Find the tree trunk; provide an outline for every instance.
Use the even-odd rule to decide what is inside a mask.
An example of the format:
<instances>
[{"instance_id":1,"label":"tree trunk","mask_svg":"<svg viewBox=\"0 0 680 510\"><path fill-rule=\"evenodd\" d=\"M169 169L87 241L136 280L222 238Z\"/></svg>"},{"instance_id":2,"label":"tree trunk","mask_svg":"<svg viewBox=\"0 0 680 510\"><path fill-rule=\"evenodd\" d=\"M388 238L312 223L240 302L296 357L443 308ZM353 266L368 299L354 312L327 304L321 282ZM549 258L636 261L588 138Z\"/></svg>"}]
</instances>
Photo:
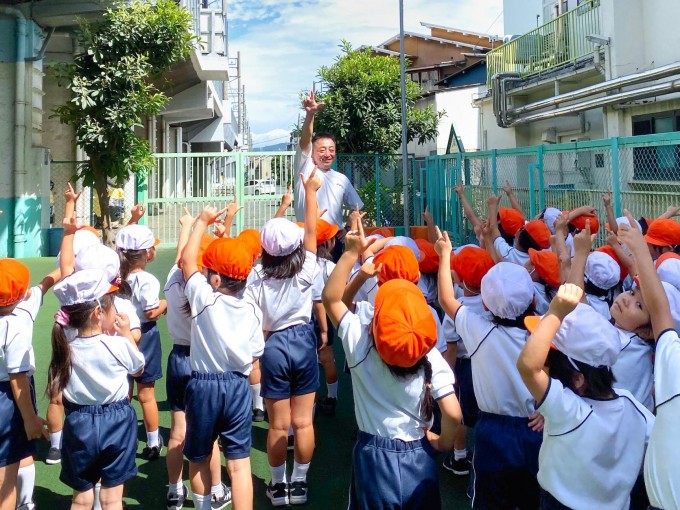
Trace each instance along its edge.
<instances>
[{"instance_id":1,"label":"tree trunk","mask_svg":"<svg viewBox=\"0 0 680 510\"><path fill-rule=\"evenodd\" d=\"M110 201L107 178L97 163L92 162L93 172L95 174L94 187L99 201L101 216L102 231L103 243L107 246L114 248L114 237L111 226L110 209Z\"/></svg>"}]
</instances>

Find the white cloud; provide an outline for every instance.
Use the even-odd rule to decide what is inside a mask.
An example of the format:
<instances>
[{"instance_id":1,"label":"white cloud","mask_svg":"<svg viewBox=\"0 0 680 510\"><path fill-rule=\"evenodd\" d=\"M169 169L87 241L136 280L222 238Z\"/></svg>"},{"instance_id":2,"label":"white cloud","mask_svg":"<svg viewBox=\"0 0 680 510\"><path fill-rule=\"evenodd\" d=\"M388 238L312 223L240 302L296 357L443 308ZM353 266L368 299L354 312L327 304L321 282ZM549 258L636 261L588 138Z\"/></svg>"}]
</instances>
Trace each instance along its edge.
<instances>
[{"instance_id":1,"label":"white cloud","mask_svg":"<svg viewBox=\"0 0 680 510\"><path fill-rule=\"evenodd\" d=\"M234 0L228 5L231 34L230 49L233 57L238 49L242 55L241 67L246 88L246 101L250 123L254 132L265 134L274 130L288 130L298 119L300 91L310 89L320 66L332 64L339 51L338 45L343 38L355 46L380 44L399 32L398 0ZM472 31L502 33L502 20L497 19L502 10L502 0L405 0L405 30L427 34L428 30L420 25L421 21L468 29Z\"/></svg>"}]
</instances>

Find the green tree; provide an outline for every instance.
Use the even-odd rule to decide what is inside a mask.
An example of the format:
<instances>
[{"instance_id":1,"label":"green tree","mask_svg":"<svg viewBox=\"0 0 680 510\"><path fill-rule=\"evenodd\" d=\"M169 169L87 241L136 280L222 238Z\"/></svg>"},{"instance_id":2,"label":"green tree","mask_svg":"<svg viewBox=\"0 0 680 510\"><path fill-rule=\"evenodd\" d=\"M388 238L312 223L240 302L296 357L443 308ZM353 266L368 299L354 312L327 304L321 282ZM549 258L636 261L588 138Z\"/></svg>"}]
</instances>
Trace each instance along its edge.
<instances>
[{"instance_id":1,"label":"green tree","mask_svg":"<svg viewBox=\"0 0 680 510\"><path fill-rule=\"evenodd\" d=\"M370 49L354 50L346 40L341 45L342 52L331 67L322 66L317 73L325 83L325 91L317 96L318 102L325 102L326 106L316 114L315 131L328 131L337 137L337 153L394 153L401 147L401 93L399 60L389 56L373 56ZM438 121L444 113L437 113L430 107L416 110L415 103L424 90L410 79L406 81L407 121L407 138L409 142L415 140L421 144L436 138Z\"/></svg>"},{"instance_id":2,"label":"green tree","mask_svg":"<svg viewBox=\"0 0 680 510\"><path fill-rule=\"evenodd\" d=\"M72 63L59 64L55 66L60 85L72 91L72 100L56 108L55 113L62 123L74 126L76 141L88 155L88 161L81 163L77 170L77 177L83 179L83 185L94 187L101 208L104 239L109 245L112 241L108 188L110 183L120 188L133 174L143 178L154 165L151 148L147 141L134 133L134 128L142 126L143 117L158 114L169 99L149 81L159 78L170 66L187 58L196 40L191 34L192 15L172 0L137 0L130 3L119 3L105 12L103 22L94 24L80 19L76 42L83 51L76 55Z\"/></svg>"}]
</instances>

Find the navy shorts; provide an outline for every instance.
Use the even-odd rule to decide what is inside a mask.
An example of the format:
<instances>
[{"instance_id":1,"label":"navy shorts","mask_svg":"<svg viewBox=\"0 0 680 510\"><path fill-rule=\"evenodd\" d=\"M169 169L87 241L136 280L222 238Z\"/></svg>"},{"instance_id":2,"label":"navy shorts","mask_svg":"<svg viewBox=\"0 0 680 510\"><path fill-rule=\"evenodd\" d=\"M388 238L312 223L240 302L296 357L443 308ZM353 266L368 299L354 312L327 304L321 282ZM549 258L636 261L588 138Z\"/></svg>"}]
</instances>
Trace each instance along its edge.
<instances>
[{"instance_id":1,"label":"navy shorts","mask_svg":"<svg viewBox=\"0 0 680 510\"><path fill-rule=\"evenodd\" d=\"M30 441L27 439L23 419L18 406L16 405L9 381L2 381L0 385L0 417L0 467L14 464L25 458L34 454L36 449L34 440ZM31 391L31 398L34 410L37 412L33 378L32 375L29 379Z\"/></svg>"},{"instance_id":2,"label":"navy shorts","mask_svg":"<svg viewBox=\"0 0 680 510\"><path fill-rule=\"evenodd\" d=\"M64 400L66 415L63 432L61 481L75 490L82 492L90 489L100 480L103 487L114 487L122 484L136 476L137 470L135 462L137 447L137 424L136 415L128 400L124 399L110 404L84 406L73 404Z\"/></svg>"},{"instance_id":3,"label":"navy shorts","mask_svg":"<svg viewBox=\"0 0 680 510\"><path fill-rule=\"evenodd\" d=\"M322 344L320 334L320 330L319 323L317 319L316 315L312 314L312 323L314 327L314 331L317 341L317 349L319 349ZM334 342L335 333L335 329L330 320L327 319L328 331L327 335L328 341L327 346L332 346Z\"/></svg>"},{"instance_id":4,"label":"navy shorts","mask_svg":"<svg viewBox=\"0 0 680 510\"><path fill-rule=\"evenodd\" d=\"M167 400L171 411L176 412L181 412L185 411L185 394L187 386L191 378L190 353L190 347L183 345L174 345L167 362L166 387Z\"/></svg>"},{"instance_id":5,"label":"navy shorts","mask_svg":"<svg viewBox=\"0 0 680 510\"><path fill-rule=\"evenodd\" d=\"M477 422L479 414L479 410L473 386L471 362L470 358L458 358L454 370L456 382L456 395L459 401L462 413L462 424L469 428L473 428Z\"/></svg>"},{"instance_id":6,"label":"navy shorts","mask_svg":"<svg viewBox=\"0 0 680 510\"><path fill-rule=\"evenodd\" d=\"M413 441L405 441L380 437L359 430L356 444L353 450L349 510L377 509L426 510L441 510L441 502L437 466L437 453L426 438Z\"/></svg>"},{"instance_id":7,"label":"navy shorts","mask_svg":"<svg viewBox=\"0 0 680 510\"><path fill-rule=\"evenodd\" d=\"M186 390L186 435L184 453L190 462L201 462L211 454L214 441L219 437L222 450L226 458L232 460L250 457L251 437L252 399L248 378L242 374L234 372L220 373L201 373L193 372Z\"/></svg>"},{"instance_id":8,"label":"navy shorts","mask_svg":"<svg viewBox=\"0 0 680 510\"><path fill-rule=\"evenodd\" d=\"M266 341L263 356L259 359L262 373L261 386L261 396L270 399L285 399L297 395L302 395L316 392L319 387L319 373L316 335L312 323L292 326L279 331L272 332Z\"/></svg>"},{"instance_id":9,"label":"navy shorts","mask_svg":"<svg viewBox=\"0 0 680 510\"><path fill-rule=\"evenodd\" d=\"M142 335L139 345L139 349L145 358L145 362L144 371L141 376L133 378L137 383L151 383L163 377L162 368L162 357L160 333L156 325L156 321L150 322L142 323L141 327Z\"/></svg>"},{"instance_id":10,"label":"navy shorts","mask_svg":"<svg viewBox=\"0 0 680 510\"><path fill-rule=\"evenodd\" d=\"M475 428L473 464L474 476L472 507L476 509L495 510L535 510L539 508L540 490L536 477L538 470L538 457L542 440L542 433L532 431L528 426L528 418L511 417L481 412Z\"/></svg>"},{"instance_id":11,"label":"navy shorts","mask_svg":"<svg viewBox=\"0 0 680 510\"><path fill-rule=\"evenodd\" d=\"M541 488L540 501L540 510L572 510L571 508L564 505L548 492Z\"/></svg>"}]
</instances>

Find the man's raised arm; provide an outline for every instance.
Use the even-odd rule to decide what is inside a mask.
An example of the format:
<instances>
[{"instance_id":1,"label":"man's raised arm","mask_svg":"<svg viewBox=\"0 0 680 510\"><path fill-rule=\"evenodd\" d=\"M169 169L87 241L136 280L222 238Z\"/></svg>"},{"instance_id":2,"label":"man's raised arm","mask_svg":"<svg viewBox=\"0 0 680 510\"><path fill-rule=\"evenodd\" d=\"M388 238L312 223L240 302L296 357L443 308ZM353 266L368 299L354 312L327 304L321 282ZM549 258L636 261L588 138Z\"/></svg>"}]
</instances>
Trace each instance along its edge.
<instances>
[{"instance_id":1,"label":"man's raised arm","mask_svg":"<svg viewBox=\"0 0 680 510\"><path fill-rule=\"evenodd\" d=\"M307 155L311 155L312 141L314 130L314 115L326 104L322 102L317 104L314 90L312 90L309 96L305 97L303 101L303 105L306 112L305 120L301 129L300 140L299 144L302 152Z\"/></svg>"}]
</instances>

